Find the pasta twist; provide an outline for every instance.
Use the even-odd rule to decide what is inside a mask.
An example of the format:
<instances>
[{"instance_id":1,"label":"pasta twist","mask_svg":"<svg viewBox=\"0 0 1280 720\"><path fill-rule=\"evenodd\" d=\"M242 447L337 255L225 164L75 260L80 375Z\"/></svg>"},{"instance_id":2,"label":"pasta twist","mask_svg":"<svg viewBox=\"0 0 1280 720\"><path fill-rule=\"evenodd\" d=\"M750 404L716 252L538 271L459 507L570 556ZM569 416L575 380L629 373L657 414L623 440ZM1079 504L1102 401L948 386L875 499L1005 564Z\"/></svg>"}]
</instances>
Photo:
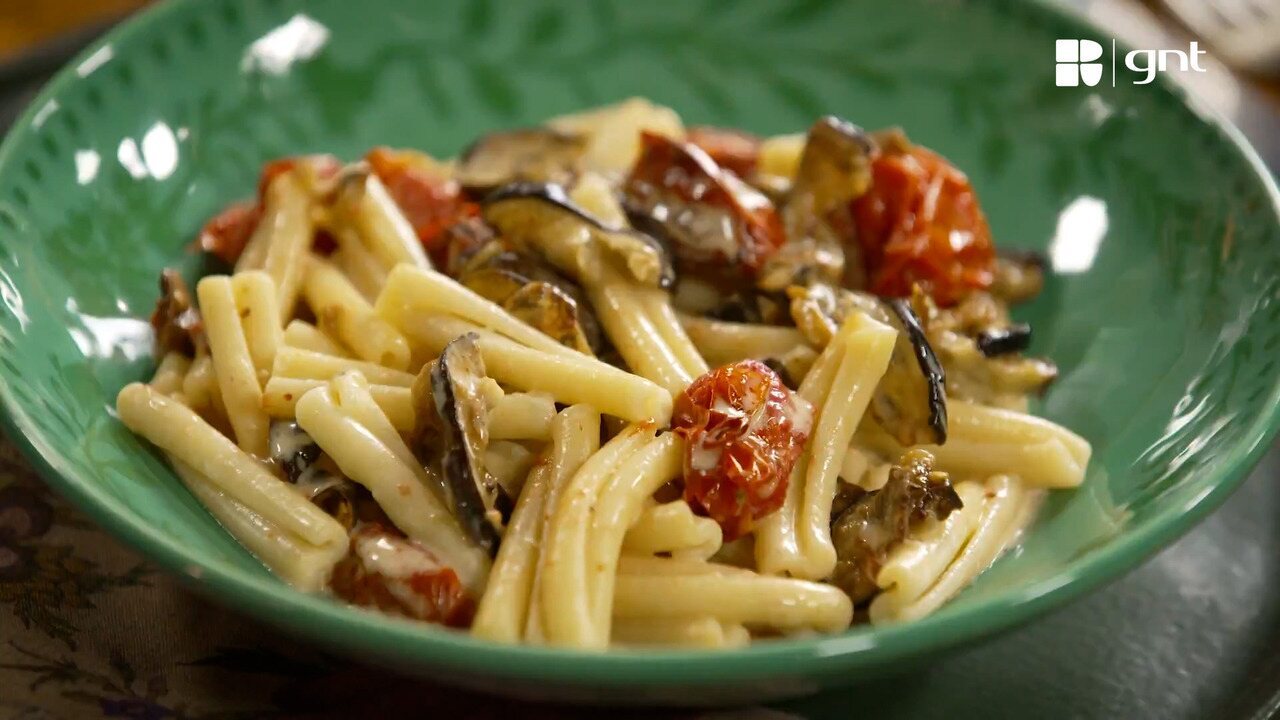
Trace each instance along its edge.
<instances>
[{"instance_id":1,"label":"pasta twist","mask_svg":"<svg viewBox=\"0 0 1280 720\"><path fill-rule=\"evenodd\" d=\"M686 620L709 617L726 624L765 628L786 632L809 630L832 632L843 630L852 620L852 603L842 591L828 584L758 574L749 570L711 563L671 559L626 557L620 564L613 609L618 620Z\"/></svg>"},{"instance_id":2,"label":"pasta twist","mask_svg":"<svg viewBox=\"0 0 1280 720\"><path fill-rule=\"evenodd\" d=\"M762 521L756 532L756 560L761 572L817 580L829 576L836 564L836 552L830 536L830 517L837 479L853 434L888 364L897 334L893 329L860 313L853 313L818 359L800 387L799 394L817 408L815 424L804 453L793 469L783 506Z\"/></svg>"},{"instance_id":3,"label":"pasta twist","mask_svg":"<svg viewBox=\"0 0 1280 720\"><path fill-rule=\"evenodd\" d=\"M585 648L602 648L608 645L615 570L621 549L622 536L652 492L680 472L682 446L677 436L669 433L654 438L652 426L631 425L587 461L565 489L548 524L541 564L543 573L542 594L544 630L548 643Z\"/></svg>"},{"instance_id":4,"label":"pasta twist","mask_svg":"<svg viewBox=\"0 0 1280 720\"><path fill-rule=\"evenodd\" d=\"M685 559L707 560L720 549L722 542L722 532L720 527L713 519L695 515L689 505L681 499L663 504L652 504L643 510L639 518L628 530L624 539L623 552L629 555L653 555L664 553L676 558Z\"/></svg>"},{"instance_id":5,"label":"pasta twist","mask_svg":"<svg viewBox=\"0 0 1280 720\"><path fill-rule=\"evenodd\" d=\"M398 528L411 538L422 543L457 573L463 584L474 593L483 589L490 563L487 556L465 536L457 521L428 488L439 484L417 460L372 396L364 378L357 373L345 373L326 385L308 391L297 403L297 422L350 479L366 487Z\"/></svg>"},{"instance_id":6,"label":"pasta twist","mask_svg":"<svg viewBox=\"0 0 1280 720\"><path fill-rule=\"evenodd\" d=\"M209 276L199 282L197 290L211 357L216 371L217 385L238 444L246 452L265 457L267 448L268 418L262 407L262 391L236 303L231 280L228 276Z\"/></svg>"},{"instance_id":7,"label":"pasta twist","mask_svg":"<svg viewBox=\"0 0 1280 720\"><path fill-rule=\"evenodd\" d=\"M888 588L872 601L869 612L872 623L897 622L916 619L933 612L967 585L995 561L1004 550L1013 544L1031 515L1028 507L1033 500L1019 479L998 474L984 483L962 483L958 489L966 506L952 514L941 527L923 535L916 546L905 542L891 556L877 577L877 584Z\"/></svg>"},{"instance_id":8,"label":"pasta twist","mask_svg":"<svg viewBox=\"0 0 1280 720\"><path fill-rule=\"evenodd\" d=\"M587 459L599 449L600 414L587 405L574 405L558 413L551 423L551 446L543 459L536 464L521 492L491 572L488 586L478 608L471 632L477 636L500 642L538 641L542 634L540 590L542 584L540 555L545 544L546 529L563 488Z\"/></svg>"}]
</instances>

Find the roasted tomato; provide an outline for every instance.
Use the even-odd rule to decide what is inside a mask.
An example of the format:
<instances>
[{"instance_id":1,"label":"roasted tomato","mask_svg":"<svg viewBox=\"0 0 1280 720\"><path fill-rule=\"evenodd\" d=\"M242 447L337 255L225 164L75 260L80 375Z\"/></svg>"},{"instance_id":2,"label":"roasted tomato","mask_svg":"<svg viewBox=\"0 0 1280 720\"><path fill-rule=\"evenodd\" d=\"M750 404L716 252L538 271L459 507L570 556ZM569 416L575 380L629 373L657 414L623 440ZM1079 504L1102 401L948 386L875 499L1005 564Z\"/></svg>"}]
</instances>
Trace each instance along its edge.
<instances>
[{"instance_id":1,"label":"roasted tomato","mask_svg":"<svg viewBox=\"0 0 1280 720\"><path fill-rule=\"evenodd\" d=\"M280 158L269 161L262 166L256 199L237 202L230 205L206 223L196 242L202 251L213 254L229 264L235 264L257 226L262 215L267 189L275 178L293 169L301 162L310 162L313 179L326 179L335 176L340 168L340 162L333 155L312 155Z\"/></svg>"},{"instance_id":2,"label":"roasted tomato","mask_svg":"<svg viewBox=\"0 0 1280 720\"><path fill-rule=\"evenodd\" d=\"M201 231L197 241L199 248L203 251L214 255L229 264L234 264L246 246L260 219L261 210L256 202L247 200L231 204L208 221Z\"/></svg>"},{"instance_id":3,"label":"roasted tomato","mask_svg":"<svg viewBox=\"0 0 1280 720\"><path fill-rule=\"evenodd\" d=\"M335 594L350 603L416 619L456 627L465 627L470 624L475 608L474 602L466 592L454 570L444 566L427 550L419 544L380 524L369 523L361 526L352 533L349 554L334 567L330 583Z\"/></svg>"},{"instance_id":4,"label":"roasted tomato","mask_svg":"<svg viewBox=\"0 0 1280 720\"><path fill-rule=\"evenodd\" d=\"M262 167L259 180L257 198L260 206L264 202L267 190L273 180L277 177L305 163L307 167L308 174L304 180L309 184L313 184L317 181L327 180L335 177L341 169L341 163L335 156L328 154L307 155L284 157L269 161Z\"/></svg>"},{"instance_id":5,"label":"roasted tomato","mask_svg":"<svg viewBox=\"0 0 1280 720\"><path fill-rule=\"evenodd\" d=\"M687 140L707 153L720 167L730 170L740 177L745 178L754 173L758 163L761 141L759 137L743 131L709 126L698 126L688 129Z\"/></svg>"},{"instance_id":6,"label":"roasted tomato","mask_svg":"<svg viewBox=\"0 0 1280 720\"><path fill-rule=\"evenodd\" d=\"M366 155L367 162L406 217L423 245L437 266L443 266L447 260L447 248L444 239L445 230L460 220L480 214L478 205L467 199L459 183L441 174L430 159L416 152L377 147Z\"/></svg>"},{"instance_id":7,"label":"roasted tomato","mask_svg":"<svg viewBox=\"0 0 1280 720\"><path fill-rule=\"evenodd\" d=\"M988 288L993 281L995 257L988 224L967 177L938 155L918 145L880 155L872 162L872 186L867 193L854 200L851 206L858 241L866 267L870 291L880 295L904 297L910 295L913 283L919 283L940 306L951 306L970 290Z\"/></svg>"},{"instance_id":8,"label":"roasted tomato","mask_svg":"<svg viewBox=\"0 0 1280 720\"><path fill-rule=\"evenodd\" d=\"M672 422L673 430L685 439L684 499L720 524L726 542L749 532L757 520L777 510L785 499L789 476L809 434L812 420L812 407L785 386L776 373L760 361L746 360L713 370L694 381L676 400Z\"/></svg>"},{"instance_id":9,"label":"roasted tomato","mask_svg":"<svg viewBox=\"0 0 1280 720\"><path fill-rule=\"evenodd\" d=\"M785 240L780 217L771 201L732 173L724 171L707 153L697 146L647 132L642 134L641 154L624 185L624 205L629 217L637 228L668 240L677 258L686 263L704 267L722 267L726 265L744 268L752 277Z\"/></svg>"}]
</instances>

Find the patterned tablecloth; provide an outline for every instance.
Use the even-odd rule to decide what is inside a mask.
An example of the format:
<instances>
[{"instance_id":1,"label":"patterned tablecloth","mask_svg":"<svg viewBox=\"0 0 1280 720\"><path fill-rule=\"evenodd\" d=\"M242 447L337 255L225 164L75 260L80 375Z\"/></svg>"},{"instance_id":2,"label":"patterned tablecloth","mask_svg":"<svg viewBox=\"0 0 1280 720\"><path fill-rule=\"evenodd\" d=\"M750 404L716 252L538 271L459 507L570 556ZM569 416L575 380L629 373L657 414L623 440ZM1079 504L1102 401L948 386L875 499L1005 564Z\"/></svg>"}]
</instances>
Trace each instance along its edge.
<instances>
[{"instance_id":1,"label":"patterned tablecloth","mask_svg":"<svg viewBox=\"0 0 1280 720\"><path fill-rule=\"evenodd\" d=\"M453 718L524 717L598 717L601 711L529 706L429 684L326 655L196 595L111 538L45 487L11 445L0 437L0 718L338 718L429 715ZM1280 704L1280 589L1275 564L1280 544L1274 521L1280 511L1280 452L1273 452L1245 488L1205 525L1124 580L1073 607L998 641L941 662L908 681L893 680L797 703L782 710L751 709L708 713L659 713L666 717L845 717L853 708L878 717L1050 717L1268 717ZM1275 112L1247 104L1230 112L1275 163L1279 134ZM0 128L4 128L39 76L0 97ZM1074 0L1105 23L1117 21L1111 0ZM639 717L644 713L610 710L613 718Z\"/></svg>"},{"instance_id":2,"label":"patterned tablecloth","mask_svg":"<svg viewBox=\"0 0 1280 720\"><path fill-rule=\"evenodd\" d=\"M118 543L44 485L12 445L0 437L0 718L30 720L112 717L143 719L233 720L239 718L318 718L417 717L417 711L449 719L513 717L596 717L592 711L526 705L426 683L329 656L202 598ZM610 712L613 717L626 718L628 713Z\"/></svg>"}]
</instances>

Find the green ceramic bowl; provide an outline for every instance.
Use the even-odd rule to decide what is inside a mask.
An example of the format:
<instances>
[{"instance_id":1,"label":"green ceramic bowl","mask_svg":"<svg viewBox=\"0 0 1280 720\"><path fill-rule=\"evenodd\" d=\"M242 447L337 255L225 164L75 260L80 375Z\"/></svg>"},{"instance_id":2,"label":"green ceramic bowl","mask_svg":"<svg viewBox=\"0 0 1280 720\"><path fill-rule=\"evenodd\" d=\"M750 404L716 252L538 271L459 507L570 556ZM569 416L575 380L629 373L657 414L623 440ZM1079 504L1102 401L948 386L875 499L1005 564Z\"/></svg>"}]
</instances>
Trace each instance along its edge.
<instances>
[{"instance_id":1,"label":"green ceramic bowl","mask_svg":"<svg viewBox=\"0 0 1280 720\"><path fill-rule=\"evenodd\" d=\"M1277 428L1280 266L1277 188L1235 130L1196 111L1168 84L1055 88L1054 47L1057 38L1108 38L1038 5L999 0L906 0L878 3L755 0L554 2L191 0L160 5L86 51L39 96L0 150L0 390L8 430L54 485L120 538L229 605L330 647L450 681L516 694L612 701L728 702L800 694L884 672L1023 622L1129 569L1217 506L1240 480ZM859 627L839 636L763 642L743 651L596 654L498 646L298 594L275 580L215 524L149 449L112 418L116 389L150 373L148 315L161 266L199 262L184 249L205 217L252 187L260 161L281 154L327 150L352 158L372 144L408 145L449 156L477 133L639 94L676 107L689 122L736 124L760 133L795 132L828 111L870 127L898 124L969 171L1002 246L1048 250L1054 270L1046 291L1025 313L1036 329L1035 351L1055 357L1063 374L1038 410L1091 440L1095 455L1083 489L1054 494L1025 543L946 608L921 622L888 628Z\"/></svg>"}]
</instances>

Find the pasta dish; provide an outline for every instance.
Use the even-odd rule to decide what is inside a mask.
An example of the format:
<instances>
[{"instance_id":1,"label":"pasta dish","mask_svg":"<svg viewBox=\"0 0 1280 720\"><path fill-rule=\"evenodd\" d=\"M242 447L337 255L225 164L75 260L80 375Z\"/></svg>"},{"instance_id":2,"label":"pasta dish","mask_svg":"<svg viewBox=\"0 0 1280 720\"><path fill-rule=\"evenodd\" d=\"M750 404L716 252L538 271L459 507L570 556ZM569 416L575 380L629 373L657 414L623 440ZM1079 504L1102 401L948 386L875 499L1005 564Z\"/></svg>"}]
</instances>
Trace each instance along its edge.
<instances>
[{"instance_id":1,"label":"pasta dish","mask_svg":"<svg viewBox=\"0 0 1280 720\"><path fill-rule=\"evenodd\" d=\"M492 641L591 649L644 645L733 648L757 639L914 620L938 609L1018 541L1045 491L1080 485L1091 449L1077 434L1028 413L1028 402L1056 377L1053 362L1028 355L1031 329L1011 319L1009 308L1038 294L1044 274L1035 256L997 251L973 189L963 172L897 130L869 132L837 117L822 117L803 134L766 137L715 127L689 127L670 109L635 99L528 127L483 135L452 161L380 146L350 164L323 154L267 162L254 198L231 205L206 223L194 246L217 271L193 282L165 269L154 314L156 372L149 382L128 384L116 398L120 421L162 451L185 486L238 541L285 582L362 607L458 629Z\"/></svg>"}]
</instances>

